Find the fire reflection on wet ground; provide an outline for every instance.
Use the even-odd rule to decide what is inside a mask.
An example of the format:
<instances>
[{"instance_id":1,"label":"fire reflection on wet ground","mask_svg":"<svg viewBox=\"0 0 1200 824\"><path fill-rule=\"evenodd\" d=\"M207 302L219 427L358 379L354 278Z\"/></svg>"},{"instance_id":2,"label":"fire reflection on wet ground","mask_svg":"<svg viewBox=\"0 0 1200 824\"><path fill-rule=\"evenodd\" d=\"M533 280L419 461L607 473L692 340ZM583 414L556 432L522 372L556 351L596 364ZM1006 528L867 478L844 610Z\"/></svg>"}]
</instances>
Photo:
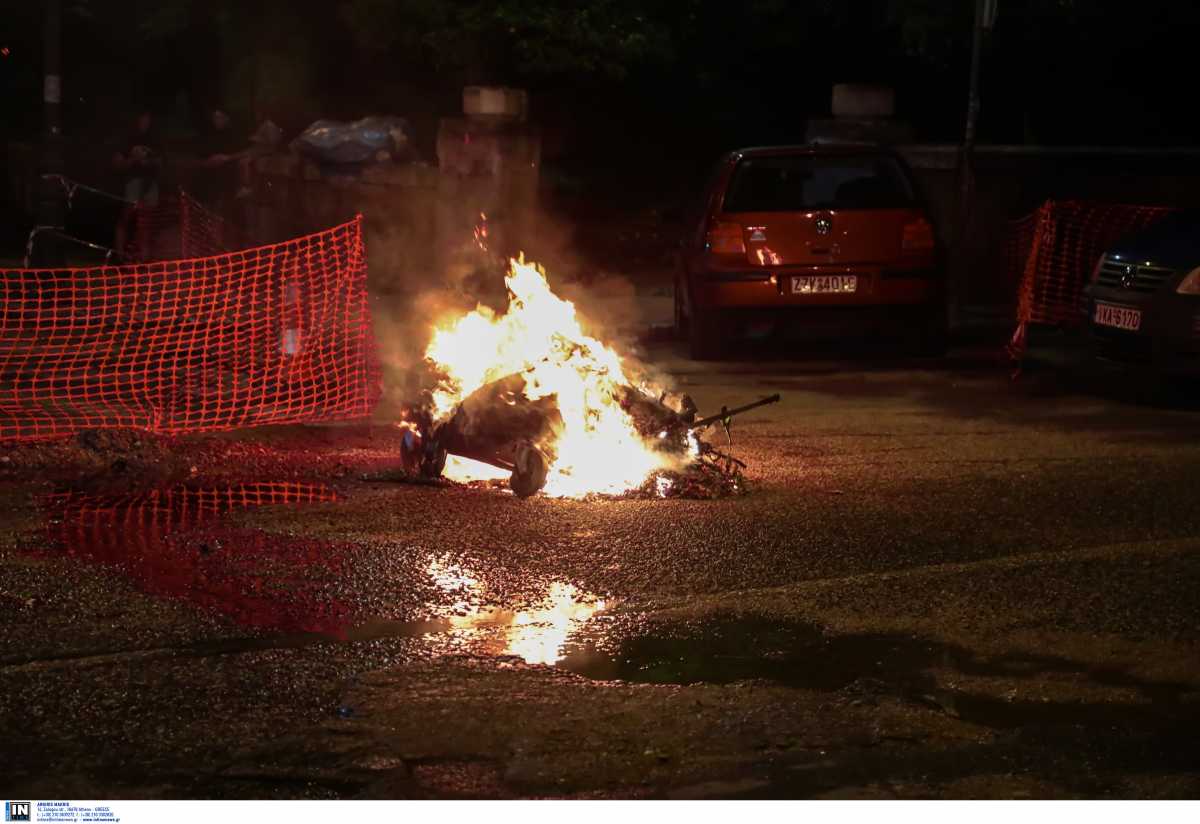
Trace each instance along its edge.
<instances>
[{"instance_id":1,"label":"fire reflection on wet ground","mask_svg":"<svg viewBox=\"0 0 1200 824\"><path fill-rule=\"evenodd\" d=\"M184 602L227 617L242 627L281 634L274 639L232 639L230 645L293 647L330 641L367 641L389 638L411 639L424 653L515 656L530 664L556 664L567 655L570 637L607 606L605 601L566 582L550 581L530 591L519 605L498 606L480 574L445 557L418 553L414 561L436 595L426 606L420 620L399 621L375 619L355 611L338 593L353 571L354 544L275 533L229 523L228 513L253 507L309 505L336 501L340 496L331 488L315 484L283 482L246 484L219 488L171 488L120 497L72 493L52 496L43 502L46 518L44 539L34 553L69 557L120 572L138 589L152 596Z\"/></svg>"},{"instance_id":2,"label":"fire reflection on wet ground","mask_svg":"<svg viewBox=\"0 0 1200 824\"><path fill-rule=\"evenodd\" d=\"M555 666L595 680L668 684L723 683L760 679L791 687L844 694L863 704L893 699L941 710L970 723L1004 729L1030 724L1072 724L1108 728L1117 723L1165 729L1161 740L1171 753L1190 753L1194 736L1174 736L1180 721L1195 723L1191 684L1147 681L1115 669L1094 668L1050 655L1016 655L982 658L970 650L933 640L891 635L828 635L819 625L734 615L646 622L644 615L561 580L529 581L519 599L488 591L489 570L450 556L414 550L411 569L431 594L415 621L374 620L355 610L347 593L362 548L354 544L272 533L228 522L229 513L257 506L315 505L339 500L328 487L299 483L262 483L211 489L178 488L120 497L61 495L44 502L47 519L38 553L68 557L118 572L145 593L223 615L254 632L197 643L188 650L201 653L288 648L331 643L397 641L416 656L469 655ZM1140 702L1060 703L1017 699L954 685L963 679L1001 683L1007 689L1039 673L1050 673L1138 693Z\"/></svg>"},{"instance_id":3,"label":"fire reflection on wet ground","mask_svg":"<svg viewBox=\"0 0 1200 824\"><path fill-rule=\"evenodd\" d=\"M468 645L479 653L516 656L531 664L555 664L565 658L568 640L594 616L606 608L606 601L580 590L572 584L556 581L550 584L544 596L525 608L514 610L483 606L485 591L479 578L456 564L434 556L426 567L432 580L442 590L459 598L451 606L446 620L449 625L449 644L457 638L468 640Z\"/></svg>"}]
</instances>

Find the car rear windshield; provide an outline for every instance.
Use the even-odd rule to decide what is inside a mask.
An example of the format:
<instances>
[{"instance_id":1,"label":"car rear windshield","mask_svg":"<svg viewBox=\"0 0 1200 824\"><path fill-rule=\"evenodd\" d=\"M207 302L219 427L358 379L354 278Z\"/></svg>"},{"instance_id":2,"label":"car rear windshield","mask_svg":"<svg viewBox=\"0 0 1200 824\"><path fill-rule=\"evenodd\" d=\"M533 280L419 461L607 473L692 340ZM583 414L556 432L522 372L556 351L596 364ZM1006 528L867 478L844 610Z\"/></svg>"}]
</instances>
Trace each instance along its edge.
<instances>
[{"instance_id":1,"label":"car rear windshield","mask_svg":"<svg viewBox=\"0 0 1200 824\"><path fill-rule=\"evenodd\" d=\"M817 209L870 209L911 207L914 203L913 192L903 171L893 159L879 155L825 157L808 155L743 159L734 170L722 207L727 212L803 211Z\"/></svg>"}]
</instances>

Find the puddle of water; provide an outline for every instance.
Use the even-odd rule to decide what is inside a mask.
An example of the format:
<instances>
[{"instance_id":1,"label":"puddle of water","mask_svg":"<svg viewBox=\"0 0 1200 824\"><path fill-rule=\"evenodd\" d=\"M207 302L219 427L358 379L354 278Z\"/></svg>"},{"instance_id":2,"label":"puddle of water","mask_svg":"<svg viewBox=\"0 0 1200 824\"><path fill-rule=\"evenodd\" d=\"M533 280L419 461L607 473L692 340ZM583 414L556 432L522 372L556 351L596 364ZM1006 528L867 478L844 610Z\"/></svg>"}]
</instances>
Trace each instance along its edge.
<instances>
[{"instance_id":1,"label":"puddle of water","mask_svg":"<svg viewBox=\"0 0 1200 824\"><path fill-rule=\"evenodd\" d=\"M851 688L866 695L891 695L937 708L964 720L996 728L1013 728L1025 725L1100 725L1153 723L1180 717L1182 696L1191 691L1190 685L1141 681L1120 671L1089 668L1061 657L1016 655L984 659L963 648L906 636L877 634L826 636L819 627L810 624L729 617L692 623L658 624L630 634L614 646L606 638L587 638L586 630L569 644L559 666L593 679L675 684L720 683L757 679L819 691L835 691ZM1049 673L1073 674L1102 685L1133 688L1141 694L1143 702L1059 702L1016 700L949 689L939 685L934 670L950 670L971 675L1035 680ZM1199 721L1200 708L1193 705L1185 714Z\"/></svg>"},{"instance_id":2,"label":"puddle of water","mask_svg":"<svg viewBox=\"0 0 1200 824\"><path fill-rule=\"evenodd\" d=\"M347 622L317 631L258 638L229 639L201 645L196 649L203 653L240 651L267 648L297 648L325 642L366 642L387 639L410 639L418 642L422 651L436 655L465 654L476 656L517 657L530 664L558 665L572 647L572 638L606 607L606 602L567 583L552 582L543 594L517 609L486 605L487 591L481 577L455 564L433 555L424 568L430 579L448 598L425 605L430 618L410 621L374 620L358 623Z\"/></svg>"},{"instance_id":3,"label":"puddle of water","mask_svg":"<svg viewBox=\"0 0 1200 824\"><path fill-rule=\"evenodd\" d=\"M673 684L722 683L753 679L768 679L791 685L830 689L840 685L840 676L822 664L822 632L809 625L751 620L723 620L681 624L656 624L625 638L613 649L604 638L579 638L560 663L562 667L594 679Z\"/></svg>"},{"instance_id":4,"label":"puddle of water","mask_svg":"<svg viewBox=\"0 0 1200 824\"><path fill-rule=\"evenodd\" d=\"M345 551L335 543L224 525L220 516L233 510L268 505L303 505L337 500L338 495L326 486L305 483L273 482L204 489L182 487L124 496L99 496L74 493L52 496L45 501L47 547L42 553L64 555L120 571L139 589L152 595L181 600L227 615L244 626L287 631L326 631L345 622L348 608L325 594L325 582L345 571Z\"/></svg>"},{"instance_id":5,"label":"puddle of water","mask_svg":"<svg viewBox=\"0 0 1200 824\"><path fill-rule=\"evenodd\" d=\"M232 510L268 505L297 505L338 500L338 496L331 488L316 484L279 482L247 484L227 487L202 489L182 487L121 496L108 496L71 493L50 496L43 502L48 518L48 533L53 544L67 553L100 563L122 564L139 551L152 563L154 551L168 535L190 532Z\"/></svg>"},{"instance_id":6,"label":"puddle of water","mask_svg":"<svg viewBox=\"0 0 1200 824\"><path fill-rule=\"evenodd\" d=\"M689 623L655 623L632 626L610 612L611 603L564 581L548 581L516 607L497 607L483 575L440 555L417 556L416 562L437 595L426 606L427 619L415 621L360 621L349 606L336 598L331 584L352 575L353 545L229 526L220 516L237 509L268 505L302 505L338 500L337 494L325 486L299 483L261 483L213 489L177 488L121 497L66 494L46 501L48 551L119 570L148 594L181 600L229 616L241 625L274 631L271 636L225 639L178 651L201 654L299 646L326 642L407 638L429 653L516 656L528 663L555 665L593 679L675 684L716 683L760 679L807 689L896 696L940 708L965 720L1001 729L1033 725L1092 727L1200 721L1200 704L1185 701L1190 685L1143 682L1119 670L1089 669L1065 659L1032 655L982 659L967 649L899 635L826 636L818 625L730 616ZM1016 701L942 688L933 673L948 670L972 675L1033 680L1054 673L1138 691L1141 704Z\"/></svg>"},{"instance_id":7,"label":"puddle of water","mask_svg":"<svg viewBox=\"0 0 1200 824\"><path fill-rule=\"evenodd\" d=\"M230 617L240 625L280 633L267 638L234 638L196 647L202 653L305 646L328 641L370 641L391 638L421 639L422 647L431 652L516 656L529 663L554 664L563 657L568 639L607 604L567 582L551 581L520 609L491 606L483 576L435 554L417 562L439 596L425 606L427 618L415 621L361 620L347 604L334 597L332 584L350 577L351 545L228 525L221 516L235 510L261 506L292 506L337 501L337 493L323 485L285 482L248 484L211 489L175 488L123 496L99 496L74 493L52 496L45 501L47 547L33 551L66 556L117 570L147 594L186 602Z\"/></svg>"},{"instance_id":8,"label":"puddle of water","mask_svg":"<svg viewBox=\"0 0 1200 824\"><path fill-rule=\"evenodd\" d=\"M606 608L606 602L598 597L580 590L572 584L559 581L551 582L542 596L523 608L514 610L485 605L486 588L479 577L461 566L435 556L429 559L426 571L437 588L455 599L449 606L429 605L441 614L447 626L448 637L444 638L426 637L430 642L444 646L459 645L477 654L515 655L530 664L555 664L564 658L569 638L583 629L592 617Z\"/></svg>"}]
</instances>

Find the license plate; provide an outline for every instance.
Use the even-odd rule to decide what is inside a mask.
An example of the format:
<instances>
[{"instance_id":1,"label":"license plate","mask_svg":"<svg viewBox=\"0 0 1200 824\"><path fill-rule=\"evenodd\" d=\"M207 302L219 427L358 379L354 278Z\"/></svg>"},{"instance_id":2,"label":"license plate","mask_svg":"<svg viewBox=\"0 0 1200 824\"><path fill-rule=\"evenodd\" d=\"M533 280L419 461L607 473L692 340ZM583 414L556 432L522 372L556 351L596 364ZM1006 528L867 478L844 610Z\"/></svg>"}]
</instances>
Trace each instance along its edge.
<instances>
[{"instance_id":1,"label":"license plate","mask_svg":"<svg viewBox=\"0 0 1200 824\"><path fill-rule=\"evenodd\" d=\"M1140 310L1103 303L1096 303L1093 320L1097 324L1129 331L1138 331L1141 323L1141 314Z\"/></svg>"},{"instance_id":2,"label":"license plate","mask_svg":"<svg viewBox=\"0 0 1200 824\"><path fill-rule=\"evenodd\" d=\"M791 280L793 294L813 294L852 293L857 290L857 275L819 275L817 276L793 276Z\"/></svg>"}]
</instances>

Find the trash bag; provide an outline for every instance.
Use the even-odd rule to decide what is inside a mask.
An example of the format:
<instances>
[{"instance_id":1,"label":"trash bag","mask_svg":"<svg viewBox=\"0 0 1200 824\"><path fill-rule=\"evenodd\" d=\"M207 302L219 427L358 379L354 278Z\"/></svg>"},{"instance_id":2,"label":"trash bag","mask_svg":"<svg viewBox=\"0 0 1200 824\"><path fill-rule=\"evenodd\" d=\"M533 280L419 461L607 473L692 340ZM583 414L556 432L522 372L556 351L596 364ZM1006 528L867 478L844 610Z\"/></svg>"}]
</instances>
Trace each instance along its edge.
<instances>
[{"instance_id":1,"label":"trash bag","mask_svg":"<svg viewBox=\"0 0 1200 824\"><path fill-rule=\"evenodd\" d=\"M361 165L378 162L407 159L411 151L409 123L403 118L392 116L368 116L351 123L329 120L318 120L305 129L291 144L296 151L322 164L341 165Z\"/></svg>"},{"instance_id":2,"label":"trash bag","mask_svg":"<svg viewBox=\"0 0 1200 824\"><path fill-rule=\"evenodd\" d=\"M255 132L250 136L250 141L256 148L266 150L273 150L281 143L283 136L282 130L279 126L269 119L263 121Z\"/></svg>"}]
</instances>

